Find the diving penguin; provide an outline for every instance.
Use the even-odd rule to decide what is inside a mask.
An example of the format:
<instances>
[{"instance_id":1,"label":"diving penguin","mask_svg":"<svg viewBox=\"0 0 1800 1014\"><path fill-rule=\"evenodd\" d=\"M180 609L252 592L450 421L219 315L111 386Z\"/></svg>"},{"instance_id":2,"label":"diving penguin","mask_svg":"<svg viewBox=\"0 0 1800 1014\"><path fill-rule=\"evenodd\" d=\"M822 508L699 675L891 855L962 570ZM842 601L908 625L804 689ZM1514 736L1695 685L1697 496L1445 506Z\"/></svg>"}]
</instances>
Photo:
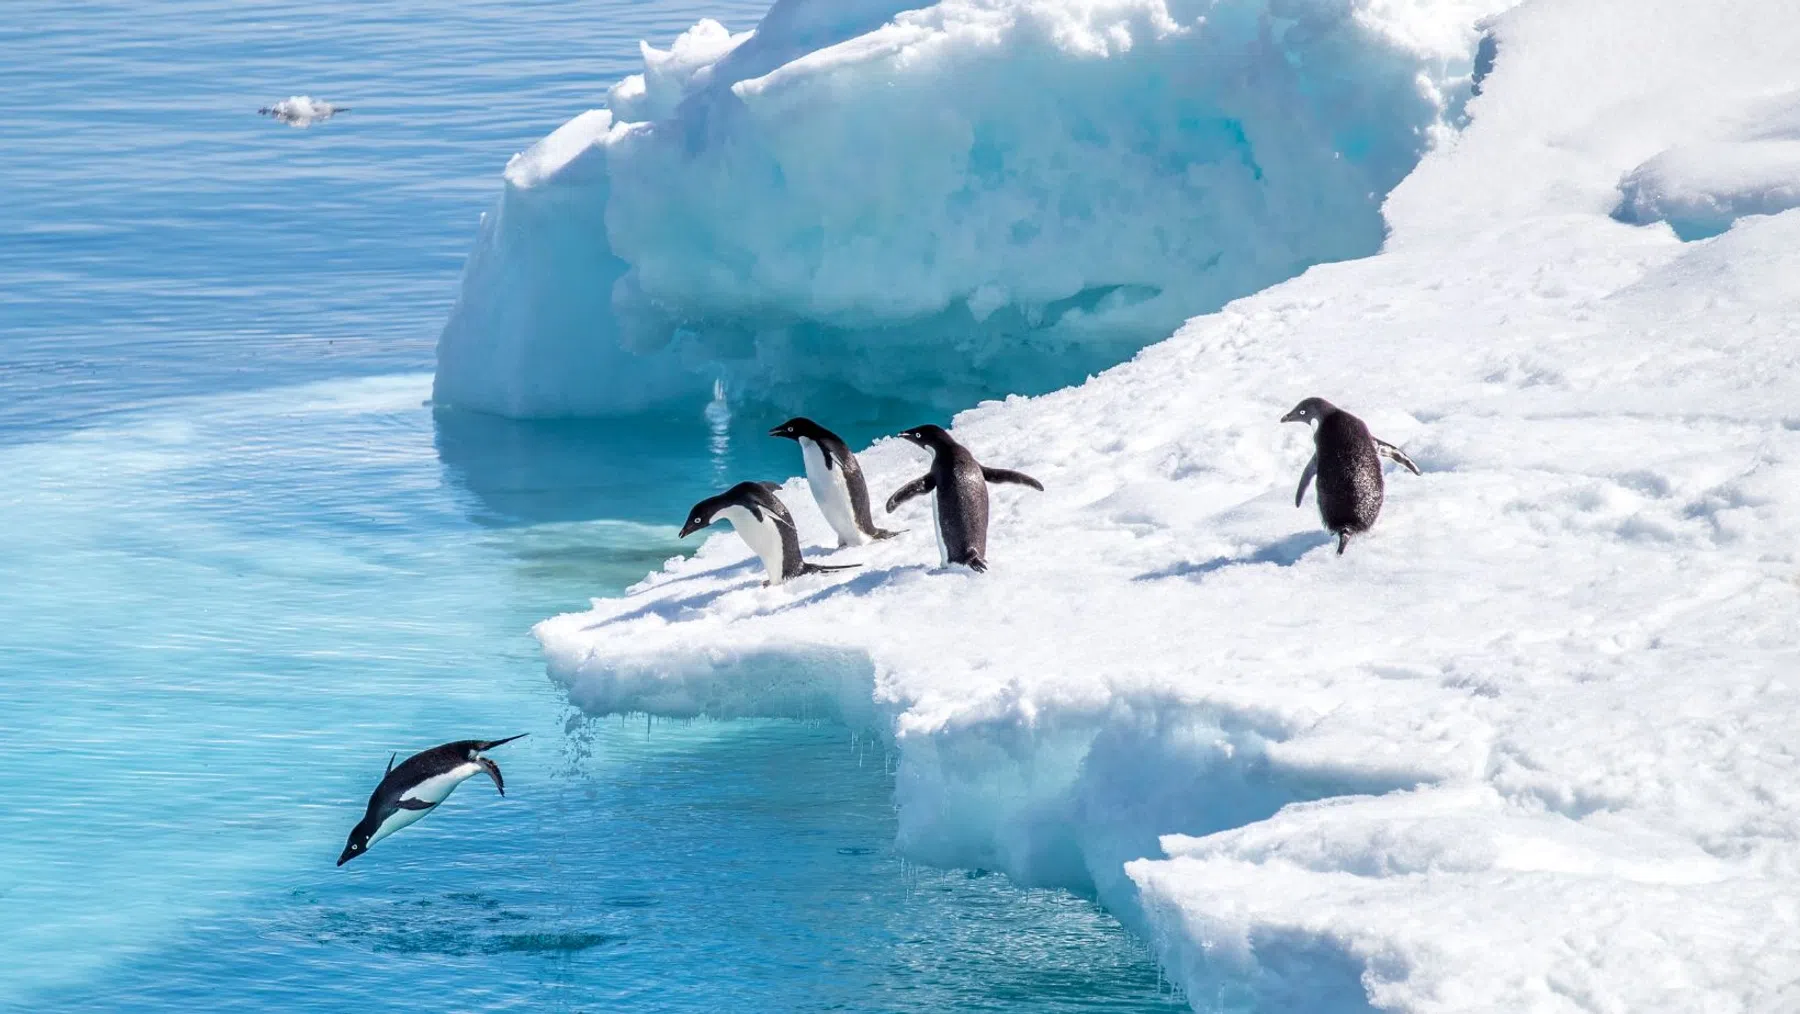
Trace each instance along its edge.
<instances>
[{"instance_id":1,"label":"diving penguin","mask_svg":"<svg viewBox=\"0 0 1800 1014\"><path fill-rule=\"evenodd\" d=\"M982 467L973 455L939 426L927 424L901 432L900 437L935 452L929 473L898 488L885 504L889 514L906 501L921 494L935 492L935 529L940 552L940 564L962 564L977 572L985 572L988 513L987 483L1018 483L1043 492L1044 486L1033 478L1017 471Z\"/></svg>"},{"instance_id":2,"label":"diving penguin","mask_svg":"<svg viewBox=\"0 0 1800 1014\"><path fill-rule=\"evenodd\" d=\"M766 482L741 482L725 492L696 503L691 510L689 519L679 533L682 538L719 520L729 521L737 533L761 560L768 575L765 585L774 585L802 575L849 569L860 565L818 565L804 562L801 556L797 531L791 514L775 493L780 485Z\"/></svg>"},{"instance_id":3,"label":"diving penguin","mask_svg":"<svg viewBox=\"0 0 1800 1014\"><path fill-rule=\"evenodd\" d=\"M795 440L800 447L810 490L826 519L839 537L839 548L864 544L870 541L893 538L900 533L877 528L873 522L865 480L856 457L836 434L805 417L796 417L770 430L770 436Z\"/></svg>"},{"instance_id":4,"label":"diving penguin","mask_svg":"<svg viewBox=\"0 0 1800 1014\"><path fill-rule=\"evenodd\" d=\"M498 765L482 753L528 734L521 734L496 741L455 741L417 753L395 768L392 756L386 772L370 797L365 816L352 830L345 848L337 862L338 867L362 854L376 842L422 818L449 796L456 787L469 778L484 771L492 778L500 794L504 795L503 779Z\"/></svg>"},{"instance_id":5,"label":"diving penguin","mask_svg":"<svg viewBox=\"0 0 1800 1014\"><path fill-rule=\"evenodd\" d=\"M1318 397L1304 399L1280 421L1313 423L1316 452L1303 471L1295 496L1296 507L1300 507L1309 484L1317 477L1317 502L1324 527L1338 536L1338 554L1345 552L1350 536L1370 530L1378 516L1385 496L1381 457L1390 458L1417 475L1422 473L1410 458L1393 445L1373 437L1362 420Z\"/></svg>"}]
</instances>

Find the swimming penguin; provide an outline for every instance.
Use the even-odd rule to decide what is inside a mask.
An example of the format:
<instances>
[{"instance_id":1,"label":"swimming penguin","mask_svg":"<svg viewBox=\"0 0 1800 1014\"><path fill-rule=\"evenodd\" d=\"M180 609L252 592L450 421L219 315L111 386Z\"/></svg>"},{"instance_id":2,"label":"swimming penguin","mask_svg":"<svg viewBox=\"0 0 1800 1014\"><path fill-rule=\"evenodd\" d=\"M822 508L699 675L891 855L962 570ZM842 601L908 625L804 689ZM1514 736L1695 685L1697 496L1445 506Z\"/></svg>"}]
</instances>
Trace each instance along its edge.
<instances>
[{"instance_id":1,"label":"swimming penguin","mask_svg":"<svg viewBox=\"0 0 1800 1014\"><path fill-rule=\"evenodd\" d=\"M503 779L498 764L483 756L484 752L527 735L521 734L496 741L469 740L452 742L417 753L395 768L392 756L384 777L372 793L364 817L351 831L346 846L337 862L338 867L362 854L376 842L422 818L444 800L465 780L484 771L492 778L500 794L504 795Z\"/></svg>"},{"instance_id":2,"label":"swimming penguin","mask_svg":"<svg viewBox=\"0 0 1800 1014\"><path fill-rule=\"evenodd\" d=\"M349 106L336 106L331 103L313 99L309 96L300 95L291 97L259 109L258 113L295 127L306 127L315 122L326 120L339 113L351 111Z\"/></svg>"},{"instance_id":3,"label":"swimming penguin","mask_svg":"<svg viewBox=\"0 0 1800 1014\"><path fill-rule=\"evenodd\" d=\"M1313 423L1316 452L1303 471L1295 496L1296 507L1300 507L1309 484L1317 476L1317 501L1324 527L1338 535L1338 555L1344 553L1350 536L1367 531L1375 523L1384 499L1384 482L1380 457L1392 459L1417 475L1421 472L1414 462L1395 446L1373 437L1362 420L1320 398L1307 398L1282 417L1281 421Z\"/></svg>"},{"instance_id":4,"label":"swimming penguin","mask_svg":"<svg viewBox=\"0 0 1800 1014\"><path fill-rule=\"evenodd\" d=\"M935 452L929 473L896 489L885 505L890 514L902 503L919 495L935 491L935 525L942 564L960 564L980 573L988 570L985 558L988 515L987 483L1017 483L1041 491L1045 488L1036 479L1016 471L983 467L968 450L937 425L923 425L901 432L900 437Z\"/></svg>"},{"instance_id":5,"label":"swimming penguin","mask_svg":"<svg viewBox=\"0 0 1800 1014\"><path fill-rule=\"evenodd\" d=\"M823 514L839 537L839 548L864 544L870 541L893 538L900 533L877 528L872 519L866 483L857 460L846 445L837 435L805 417L795 417L770 430L770 436L795 440L800 446L809 487Z\"/></svg>"},{"instance_id":6,"label":"swimming penguin","mask_svg":"<svg viewBox=\"0 0 1800 1014\"><path fill-rule=\"evenodd\" d=\"M689 519L679 533L682 538L719 520L729 521L737 533L761 559L768 574L766 585L775 585L798 576L853 568L859 564L827 566L802 561L795 523L787 508L775 495L779 484L763 482L741 482L725 492L698 502L691 510Z\"/></svg>"}]
</instances>

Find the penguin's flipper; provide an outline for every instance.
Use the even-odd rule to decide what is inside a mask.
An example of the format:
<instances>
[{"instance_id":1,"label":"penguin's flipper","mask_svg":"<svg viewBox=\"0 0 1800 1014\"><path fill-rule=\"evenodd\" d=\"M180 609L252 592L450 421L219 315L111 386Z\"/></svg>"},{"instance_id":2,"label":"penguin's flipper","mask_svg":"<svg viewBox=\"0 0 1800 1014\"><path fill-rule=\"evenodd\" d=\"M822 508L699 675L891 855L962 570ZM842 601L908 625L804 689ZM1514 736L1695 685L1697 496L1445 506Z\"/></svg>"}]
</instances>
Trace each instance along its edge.
<instances>
[{"instance_id":1,"label":"penguin's flipper","mask_svg":"<svg viewBox=\"0 0 1800 1014\"><path fill-rule=\"evenodd\" d=\"M1027 486L1043 492L1045 487L1037 480L1019 471L983 467L982 472L987 482L996 484L1009 483Z\"/></svg>"},{"instance_id":2,"label":"penguin's flipper","mask_svg":"<svg viewBox=\"0 0 1800 1014\"><path fill-rule=\"evenodd\" d=\"M397 752L391 753L390 760L384 773L391 773L396 759L397 759Z\"/></svg>"},{"instance_id":3,"label":"penguin's flipper","mask_svg":"<svg viewBox=\"0 0 1800 1014\"><path fill-rule=\"evenodd\" d=\"M1295 496L1295 507L1300 507L1309 486L1316 475L1318 463L1318 456L1316 452L1305 466L1297 488Z\"/></svg>"},{"instance_id":4,"label":"penguin's flipper","mask_svg":"<svg viewBox=\"0 0 1800 1014\"><path fill-rule=\"evenodd\" d=\"M1416 475L1422 475L1421 470L1408 456L1397 447L1379 439L1374 439L1378 454L1396 462Z\"/></svg>"},{"instance_id":5,"label":"penguin's flipper","mask_svg":"<svg viewBox=\"0 0 1800 1014\"><path fill-rule=\"evenodd\" d=\"M439 804L420 799L408 798L402 798L395 803L400 809L411 810L428 810Z\"/></svg>"},{"instance_id":6,"label":"penguin's flipper","mask_svg":"<svg viewBox=\"0 0 1800 1014\"><path fill-rule=\"evenodd\" d=\"M930 473L902 486L891 495L886 504L886 511L891 514L898 506L911 499L935 489L935 479Z\"/></svg>"},{"instance_id":7,"label":"penguin's flipper","mask_svg":"<svg viewBox=\"0 0 1800 1014\"><path fill-rule=\"evenodd\" d=\"M822 565L810 563L803 563L800 574L813 574L859 568L862 564L830 565Z\"/></svg>"},{"instance_id":8,"label":"penguin's flipper","mask_svg":"<svg viewBox=\"0 0 1800 1014\"><path fill-rule=\"evenodd\" d=\"M475 763L479 766L488 774L495 784L497 790L501 796L505 796L503 778L499 766L489 758L483 757L478 757Z\"/></svg>"}]
</instances>

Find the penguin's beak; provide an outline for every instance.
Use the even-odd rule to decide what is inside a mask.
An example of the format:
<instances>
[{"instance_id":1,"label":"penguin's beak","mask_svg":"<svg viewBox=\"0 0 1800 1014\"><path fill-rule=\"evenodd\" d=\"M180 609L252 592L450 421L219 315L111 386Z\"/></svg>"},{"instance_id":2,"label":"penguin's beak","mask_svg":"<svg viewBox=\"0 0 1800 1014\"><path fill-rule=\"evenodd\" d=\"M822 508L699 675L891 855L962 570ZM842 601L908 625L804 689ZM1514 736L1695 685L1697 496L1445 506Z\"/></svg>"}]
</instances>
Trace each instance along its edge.
<instances>
[{"instance_id":1,"label":"penguin's beak","mask_svg":"<svg viewBox=\"0 0 1800 1014\"><path fill-rule=\"evenodd\" d=\"M361 853L352 846L347 844L337 861L336 865L340 867Z\"/></svg>"},{"instance_id":2,"label":"penguin's beak","mask_svg":"<svg viewBox=\"0 0 1800 1014\"><path fill-rule=\"evenodd\" d=\"M679 533L678 538L685 538L694 532L707 526L691 520L683 526Z\"/></svg>"},{"instance_id":3,"label":"penguin's beak","mask_svg":"<svg viewBox=\"0 0 1800 1014\"><path fill-rule=\"evenodd\" d=\"M1280 421L1284 423L1304 421L1300 408L1296 408L1283 415Z\"/></svg>"},{"instance_id":4,"label":"penguin's beak","mask_svg":"<svg viewBox=\"0 0 1800 1014\"><path fill-rule=\"evenodd\" d=\"M775 426L768 432L771 437L783 438L792 436L786 430L784 426Z\"/></svg>"}]
</instances>

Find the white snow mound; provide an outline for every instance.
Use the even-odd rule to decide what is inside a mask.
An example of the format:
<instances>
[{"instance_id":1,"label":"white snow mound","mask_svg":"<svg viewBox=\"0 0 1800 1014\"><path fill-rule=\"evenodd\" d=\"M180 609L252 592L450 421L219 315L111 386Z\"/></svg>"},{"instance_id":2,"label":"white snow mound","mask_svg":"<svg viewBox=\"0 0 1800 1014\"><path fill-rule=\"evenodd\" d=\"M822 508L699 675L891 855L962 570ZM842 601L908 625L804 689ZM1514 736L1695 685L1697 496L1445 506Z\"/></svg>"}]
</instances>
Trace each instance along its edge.
<instances>
[{"instance_id":1,"label":"white snow mound","mask_svg":"<svg viewBox=\"0 0 1800 1014\"><path fill-rule=\"evenodd\" d=\"M1459 115L1470 88L1477 19L1512 0L946 0L914 10L912 0L778 0L753 33L702 20L665 50L643 46L644 70L611 89L608 109L581 114L510 164L498 208L485 217L455 311L440 338L435 398L442 403L519 416L627 414L670 401L701 397L721 375L737 393L795 406L859 406L875 396L956 409L997 393L1050 390L1120 361L1190 317L1327 261L1372 254L1383 240L1380 201Z\"/></svg>"},{"instance_id":2,"label":"white snow mound","mask_svg":"<svg viewBox=\"0 0 1800 1014\"><path fill-rule=\"evenodd\" d=\"M1723 232L1743 216L1773 214L1800 206L1800 94L1790 93L1777 99L1753 103L1734 123L1728 122L1715 138L1674 147L1660 153L1629 173L1621 187L1622 199L1614 214L1622 220L1636 223L1667 222L1685 239L1705 238Z\"/></svg>"},{"instance_id":3,"label":"white snow mound","mask_svg":"<svg viewBox=\"0 0 1800 1014\"><path fill-rule=\"evenodd\" d=\"M1739 219L1721 236L1685 243L1669 225L1619 222L1620 180L1668 150L1689 153L1697 180L1736 174L1719 128L1800 84L1800 11L1784 0L1698 5L1681 0L1566 0L1525 5L1493 23L1499 56L1462 138L1426 158L1388 202L1395 235L1381 256L1323 267L1189 323L1170 339L1080 387L964 412L954 432L987 463L1035 474L1048 492L995 486L988 575L941 571L921 501L888 522L911 531L893 541L841 552L799 480L784 488L812 557L864 567L765 589L746 548L725 534L618 598L538 626L551 670L583 709L671 714L827 714L878 725L897 745L900 846L921 861L999 869L1022 881L1091 890L1146 937L1198 1011L1794 1011L1800 1001L1800 250L1800 210ZM1426 474L1391 473L1382 521L1341 558L1292 495L1310 437L1274 420L1305 395L1326 395L1408 450ZM861 455L876 501L924 468L916 448L885 440Z\"/></svg>"}]
</instances>

